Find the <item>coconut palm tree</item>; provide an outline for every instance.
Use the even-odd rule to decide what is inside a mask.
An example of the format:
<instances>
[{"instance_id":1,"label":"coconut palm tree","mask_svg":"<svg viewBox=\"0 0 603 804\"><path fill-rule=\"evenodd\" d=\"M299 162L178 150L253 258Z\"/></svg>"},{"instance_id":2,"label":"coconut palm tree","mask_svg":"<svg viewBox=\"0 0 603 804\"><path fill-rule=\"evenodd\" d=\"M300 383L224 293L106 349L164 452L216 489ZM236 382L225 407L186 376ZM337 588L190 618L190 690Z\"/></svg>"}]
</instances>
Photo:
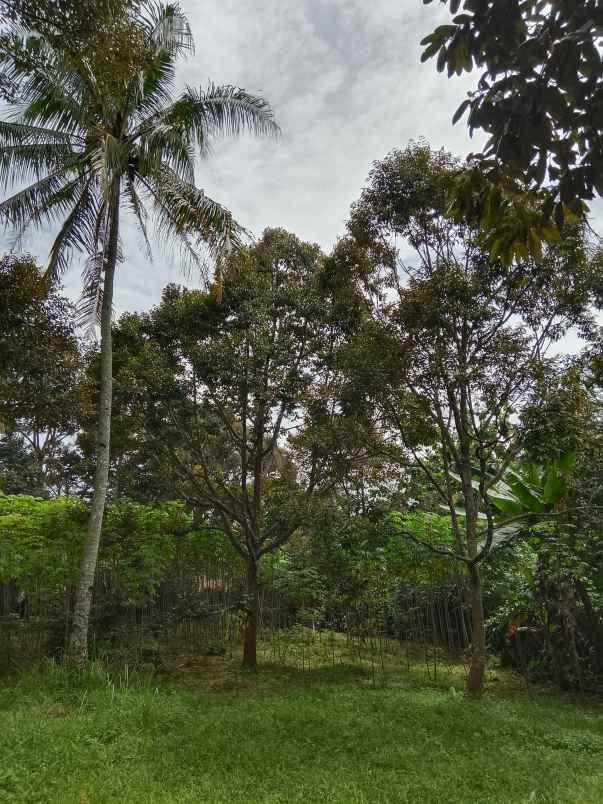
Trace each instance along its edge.
<instances>
[{"instance_id":1,"label":"coconut palm tree","mask_svg":"<svg viewBox=\"0 0 603 804\"><path fill-rule=\"evenodd\" d=\"M120 220L126 211L134 217L147 248L152 225L163 242L168 238L179 244L183 257L202 268L208 261L218 268L225 254L240 244L243 233L228 211L195 186L195 155L207 156L216 135L237 135L246 130L259 136L279 133L269 103L236 87L210 85L205 91L189 87L174 97L175 62L193 48L190 28L178 5L143 0L128 17L111 20L110 38L104 25L103 38L78 49L20 31L22 48L35 47L35 60L3 59L4 68L19 90L19 103L10 119L0 121L0 179L6 187L27 184L0 203L0 216L19 238L28 230L55 224L59 230L50 250L47 272L49 279L59 276L77 253L86 256L82 313L97 316L100 327L101 368L95 482L67 657L79 665L87 660L88 626L109 472L112 389L112 355L111 328L114 276L121 259Z\"/></svg>"}]
</instances>

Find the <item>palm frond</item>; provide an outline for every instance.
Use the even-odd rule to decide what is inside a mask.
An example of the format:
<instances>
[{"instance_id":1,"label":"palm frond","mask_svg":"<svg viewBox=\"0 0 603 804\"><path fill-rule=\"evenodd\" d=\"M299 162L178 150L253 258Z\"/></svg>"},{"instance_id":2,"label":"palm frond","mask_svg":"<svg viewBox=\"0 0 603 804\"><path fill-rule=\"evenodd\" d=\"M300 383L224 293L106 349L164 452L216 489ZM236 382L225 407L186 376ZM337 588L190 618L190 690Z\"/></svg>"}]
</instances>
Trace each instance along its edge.
<instances>
[{"instance_id":1,"label":"palm frond","mask_svg":"<svg viewBox=\"0 0 603 804\"><path fill-rule=\"evenodd\" d=\"M217 260L228 255L231 250L241 248L246 233L234 220L231 212L193 185L184 181L169 167L163 166L160 170L147 178L147 187L152 188L154 203L159 202L159 226L165 233L178 236L185 235L198 244L207 246L213 259Z\"/></svg>"},{"instance_id":2,"label":"palm frond","mask_svg":"<svg viewBox=\"0 0 603 804\"><path fill-rule=\"evenodd\" d=\"M146 2L140 18L150 40L158 50L165 50L174 58L194 50L194 41L188 20L182 11L179 3Z\"/></svg>"},{"instance_id":3,"label":"palm frond","mask_svg":"<svg viewBox=\"0 0 603 804\"><path fill-rule=\"evenodd\" d=\"M140 233L142 237L145 248L146 257L150 262L152 259L152 250L149 237L147 223L148 213L136 189L135 184L134 176L132 175L126 179L124 190L131 211L136 219Z\"/></svg>"},{"instance_id":4,"label":"palm frond","mask_svg":"<svg viewBox=\"0 0 603 804\"><path fill-rule=\"evenodd\" d=\"M76 313L79 326L90 331L100 322L103 300L103 282L104 252L100 251L89 256L84 265L82 273L82 291L76 305Z\"/></svg>"},{"instance_id":5,"label":"palm frond","mask_svg":"<svg viewBox=\"0 0 603 804\"><path fill-rule=\"evenodd\" d=\"M150 175L166 164L171 168L186 182L193 183L195 176L194 172L195 152L194 144L190 140L186 133L169 126L158 124L147 134L139 137L135 149L137 168L143 175Z\"/></svg>"},{"instance_id":6,"label":"palm frond","mask_svg":"<svg viewBox=\"0 0 603 804\"><path fill-rule=\"evenodd\" d=\"M108 206L103 203L100 208L94 229L95 233L95 245L83 266L82 277L82 291L76 306L76 311L79 325L90 331L101 322L104 293L104 276L106 259L107 255L106 250L109 240L109 227ZM123 251L121 242L118 243L117 259L118 263L123 261Z\"/></svg>"},{"instance_id":7,"label":"palm frond","mask_svg":"<svg viewBox=\"0 0 603 804\"><path fill-rule=\"evenodd\" d=\"M155 220L155 227L160 241L163 246L173 246L179 249L181 268L185 275L192 274L193 270L198 272L205 276L208 272L208 268L202 254L190 235L183 231L177 231L176 222L171 220L170 210L166 203L151 182L141 176L137 176L137 181L145 195L146 201L153 211Z\"/></svg>"},{"instance_id":8,"label":"palm frond","mask_svg":"<svg viewBox=\"0 0 603 804\"><path fill-rule=\"evenodd\" d=\"M180 141L186 144L187 150L192 143L196 143L201 158L206 158L211 152L211 145L209 133L201 130L196 126L195 120L188 103L181 98L168 106L143 118L131 135L132 141L140 140L142 147L157 149L164 148L167 157L167 151Z\"/></svg>"},{"instance_id":9,"label":"palm frond","mask_svg":"<svg viewBox=\"0 0 603 804\"><path fill-rule=\"evenodd\" d=\"M0 203L0 219L17 230L19 239L31 225L39 227L57 221L64 215L69 213L73 205L77 201L78 193L84 186L91 172L82 166L82 171L74 176L75 170L60 170L23 189Z\"/></svg>"},{"instance_id":10,"label":"palm frond","mask_svg":"<svg viewBox=\"0 0 603 804\"><path fill-rule=\"evenodd\" d=\"M157 114L167 105L171 103L175 77L175 66L177 58L184 53L194 49L193 39L188 22L178 4L166 4L151 2L142 10L140 19L152 52L143 68L132 77L127 92L129 110L133 121L139 124L151 115Z\"/></svg>"},{"instance_id":11,"label":"palm frond","mask_svg":"<svg viewBox=\"0 0 603 804\"><path fill-rule=\"evenodd\" d=\"M273 111L269 103L263 98L252 95L241 88L229 85L221 86L210 84L207 90L198 90L188 86L179 99L165 112L165 116L172 125L177 125L195 136L200 148L204 149L208 137L225 136L238 136L246 131L254 135L278 137L280 129L275 121Z\"/></svg>"},{"instance_id":12,"label":"palm frond","mask_svg":"<svg viewBox=\"0 0 603 804\"><path fill-rule=\"evenodd\" d=\"M80 155L72 149L70 145L52 142L28 145L23 144L19 145L5 146L0 149L0 185L5 188L10 185L37 182L50 173L67 170L80 159Z\"/></svg>"},{"instance_id":13,"label":"palm frond","mask_svg":"<svg viewBox=\"0 0 603 804\"><path fill-rule=\"evenodd\" d=\"M83 139L63 131L19 122L0 120L0 147L7 147L23 145L48 144L59 144L75 146L83 143Z\"/></svg>"},{"instance_id":14,"label":"palm frond","mask_svg":"<svg viewBox=\"0 0 603 804\"><path fill-rule=\"evenodd\" d=\"M19 97L21 87L30 75L33 69L43 70L51 63L54 56L52 49L46 39L15 21L3 19L4 34L0 39L0 74L5 85L12 87L15 93L15 98Z\"/></svg>"},{"instance_id":15,"label":"palm frond","mask_svg":"<svg viewBox=\"0 0 603 804\"><path fill-rule=\"evenodd\" d=\"M46 127L70 134L76 134L85 130L88 124L90 111L93 106L90 89L81 72L58 56L44 69L33 70L21 88L21 121L32 125Z\"/></svg>"},{"instance_id":16,"label":"palm frond","mask_svg":"<svg viewBox=\"0 0 603 804\"><path fill-rule=\"evenodd\" d=\"M54 241L50 252L46 275L51 280L55 280L67 269L74 251L88 254L92 251L96 236L96 225L99 215L99 202L92 177L89 178L83 187L71 211L65 220L58 235Z\"/></svg>"},{"instance_id":17,"label":"palm frond","mask_svg":"<svg viewBox=\"0 0 603 804\"><path fill-rule=\"evenodd\" d=\"M175 76L175 63L173 57L165 51L159 51L148 65L133 76L127 91L128 103L133 124L138 125L150 116L158 114L167 104L171 103Z\"/></svg>"}]
</instances>

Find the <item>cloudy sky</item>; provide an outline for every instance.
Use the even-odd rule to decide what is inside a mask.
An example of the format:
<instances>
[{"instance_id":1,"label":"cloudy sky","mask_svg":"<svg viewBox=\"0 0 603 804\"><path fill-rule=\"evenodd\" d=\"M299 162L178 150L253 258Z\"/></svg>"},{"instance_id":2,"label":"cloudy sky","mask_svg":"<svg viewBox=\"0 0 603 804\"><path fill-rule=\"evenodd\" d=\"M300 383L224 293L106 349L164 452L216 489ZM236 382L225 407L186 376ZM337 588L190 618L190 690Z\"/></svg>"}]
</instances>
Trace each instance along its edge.
<instances>
[{"instance_id":1,"label":"cloudy sky","mask_svg":"<svg viewBox=\"0 0 603 804\"><path fill-rule=\"evenodd\" d=\"M425 7L420 0L230 0L181 0L195 36L196 52L180 65L178 83L205 86L210 81L239 85L270 100L284 135L278 142L246 139L217 142L210 160L199 164L197 180L207 193L230 208L239 222L258 236L266 226L282 226L328 250L343 231L350 204L359 194L373 160L383 157L388 151L423 135L436 147L444 146L463 156L478 143L471 143L463 123L452 128L451 117L471 83L466 78L450 80L436 73L434 63L420 65L420 40L447 15L438 2ZM126 262L118 269L116 310L146 309L159 300L161 289L168 281L183 281L176 265L158 249L151 265L144 256L134 227L125 225ZM51 237L36 233L25 245L44 262ZM76 264L63 282L69 294L77 297L80 273Z\"/></svg>"},{"instance_id":2,"label":"cloudy sky","mask_svg":"<svg viewBox=\"0 0 603 804\"><path fill-rule=\"evenodd\" d=\"M279 142L247 140L217 142L212 158L199 165L197 180L207 193L230 208L239 222L258 236L266 226L282 226L328 250L343 231L350 204L357 198L373 161L414 138L425 137L434 148L443 146L461 156L479 148L480 139L470 140L464 121L453 127L450 118L477 77L448 78L436 72L434 63L420 64L420 40L449 16L439 2L426 6L419 0L221 0L181 0L196 39L196 53L181 64L178 83L205 86L209 82L236 84L269 100L284 134ZM134 228L127 224L124 231L126 261L118 270L116 311L146 309L159 300L161 289L168 281L183 281L178 269L159 249L151 265L144 256ZM26 245L44 261L51 238L38 233ZM79 288L79 273L76 265L65 279L65 289L75 297Z\"/></svg>"}]
</instances>

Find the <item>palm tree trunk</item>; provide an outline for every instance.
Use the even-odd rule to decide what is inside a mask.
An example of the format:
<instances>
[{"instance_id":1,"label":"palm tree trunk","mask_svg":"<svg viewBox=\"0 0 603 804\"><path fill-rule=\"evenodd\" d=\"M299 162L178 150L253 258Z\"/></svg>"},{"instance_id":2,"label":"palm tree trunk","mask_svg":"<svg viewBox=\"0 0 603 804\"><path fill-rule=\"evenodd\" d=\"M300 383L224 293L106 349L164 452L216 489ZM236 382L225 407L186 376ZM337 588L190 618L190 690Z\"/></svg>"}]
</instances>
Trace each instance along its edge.
<instances>
[{"instance_id":1,"label":"palm tree trunk","mask_svg":"<svg viewBox=\"0 0 603 804\"><path fill-rule=\"evenodd\" d=\"M101 353L100 390L96 445L96 465L94 489L87 529L87 534L80 566L80 573L74 608L71 633L67 653L68 662L81 666L88 660L88 634L93 591L105 504L107 494L110 459L110 442L112 399L112 337L111 333L114 278L117 263L120 202L120 182L118 177L113 183L110 205L107 249L104 270L103 295L101 318Z\"/></svg>"},{"instance_id":2,"label":"palm tree trunk","mask_svg":"<svg viewBox=\"0 0 603 804\"><path fill-rule=\"evenodd\" d=\"M482 589L481 574L479 566L474 564L469 566L471 589L472 625L472 649L471 662L466 690L468 697L478 698L482 695L487 662L486 637Z\"/></svg>"}]
</instances>

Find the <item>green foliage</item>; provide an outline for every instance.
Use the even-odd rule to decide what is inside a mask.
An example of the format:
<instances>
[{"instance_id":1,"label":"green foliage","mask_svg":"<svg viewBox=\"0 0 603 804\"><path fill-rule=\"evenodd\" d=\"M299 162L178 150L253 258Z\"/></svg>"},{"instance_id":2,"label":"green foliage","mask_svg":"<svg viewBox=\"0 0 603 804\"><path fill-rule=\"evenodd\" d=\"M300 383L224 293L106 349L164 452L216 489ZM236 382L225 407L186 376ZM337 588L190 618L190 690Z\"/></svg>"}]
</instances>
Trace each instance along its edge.
<instances>
[{"instance_id":1,"label":"green foliage","mask_svg":"<svg viewBox=\"0 0 603 804\"><path fill-rule=\"evenodd\" d=\"M522 463L517 470L511 468L505 473L503 478L494 485L489 492L489 496L494 506L502 516L511 517L533 514L537 515L560 510L566 501L569 489L569 480L575 467L576 455L570 452L548 462L544 467L528 462Z\"/></svg>"},{"instance_id":2,"label":"green foliage","mask_svg":"<svg viewBox=\"0 0 603 804\"><path fill-rule=\"evenodd\" d=\"M488 562L487 574L491 584L488 603L491 625L498 627L500 636L507 628L507 645L518 625L528 623L528 656L520 656L530 674L540 678L555 678L562 687L580 687L596 685L602 666L603 632L599 537L601 516L588 508L575 507L580 497L576 492L576 454L570 452L559 456L543 467L527 462L506 475L491 491L492 501L504 521L496 530L492 546L503 549L493 551ZM596 520L594 529L592 523L593 513Z\"/></svg>"},{"instance_id":3,"label":"green foliage","mask_svg":"<svg viewBox=\"0 0 603 804\"><path fill-rule=\"evenodd\" d=\"M555 205L552 193L549 189L529 190L521 180L512 178L493 168L487 172L473 160L450 184L448 195L448 211L451 217L460 222L469 222L480 234L481 243L493 259L497 259L507 266L514 262L541 259L546 250L562 242L573 229L584 225L587 211L585 204L577 212L560 202Z\"/></svg>"},{"instance_id":4,"label":"green foliage","mask_svg":"<svg viewBox=\"0 0 603 804\"><path fill-rule=\"evenodd\" d=\"M447 68L449 76L476 68L481 71L478 87L460 107L454 118L455 123L467 110L470 130L481 129L489 135L480 166L481 170L502 166L506 174L533 188L549 183L553 188L545 218L552 214L554 198L558 198L554 217L562 224L566 208L570 213L583 214L582 200L589 201L603 191L603 152L600 143L603 90L601 84L601 31L603 12L599 0L551 0L507 0L503 3L486 0L450 0L451 24L440 26L421 43L426 46L422 60L436 57L439 72Z\"/></svg>"},{"instance_id":5,"label":"green foliage","mask_svg":"<svg viewBox=\"0 0 603 804\"><path fill-rule=\"evenodd\" d=\"M547 367L534 390L533 396L522 412L525 450L532 461L543 463L560 457L565 453L572 453L578 458L582 452L600 440L598 414L600 404L588 381L588 367L581 365L582 359L571 358L567 363L556 361Z\"/></svg>"},{"instance_id":6,"label":"green foliage","mask_svg":"<svg viewBox=\"0 0 603 804\"><path fill-rule=\"evenodd\" d=\"M257 244L231 256L220 282L210 292L192 291L172 286L166 289L161 305L144 318L126 317L116 332L116 402L121 402L125 415L116 410L117 433L124 433L138 455L137 441L147 442L149 452L170 471L178 494L189 500L204 523L219 529L242 556L255 561L287 541L306 517L308 502L285 441L285 423L302 418L308 392L315 380L314 369L328 322L328 302L319 287L323 256L317 246L303 242L281 229L266 230Z\"/></svg>"},{"instance_id":7,"label":"green foliage","mask_svg":"<svg viewBox=\"0 0 603 804\"><path fill-rule=\"evenodd\" d=\"M489 478L476 473L472 481L474 489L480 489L483 480L487 486L487 499L491 506L494 523L487 526L487 516L481 512L478 516L482 539L488 528L492 528L492 537L489 549L497 548L520 536L529 534L535 526L546 528L550 518L563 512L567 507L571 476L574 470L576 458L574 453L568 452L542 466L526 461L517 466L506 469L502 478L493 483L488 482ZM455 512L462 520L467 516L465 508L458 507ZM461 478L453 474L454 479L460 484Z\"/></svg>"},{"instance_id":8,"label":"green foliage","mask_svg":"<svg viewBox=\"0 0 603 804\"><path fill-rule=\"evenodd\" d=\"M16 459L20 450L24 456L12 467L1 470L0 488L6 492L13 490L46 495L51 491L58 492L67 485L64 468L70 440L78 429L81 412L80 383L84 358L82 348L76 336L73 320L73 309L69 302L44 280L41 271L30 256L7 256L0 260L0 451L11 453ZM20 461L22 465L21 476L15 474L16 464Z\"/></svg>"},{"instance_id":9,"label":"green foliage","mask_svg":"<svg viewBox=\"0 0 603 804\"><path fill-rule=\"evenodd\" d=\"M285 600L297 606L306 608L311 607L318 608L325 602L327 595L327 579L313 566L297 566L290 556L285 554L279 557L273 564L269 574L271 586Z\"/></svg>"},{"instance_id":10,"label":"green foliage","mask_svg":"<svg viewBox=\"0 0 603 804\"><path fill-rule=\"evenodd\" d=\"M8 434L0 438L0 491L6 494L31 494L36 496L43 497L47 495L47 488L42 468L34 458L21 437L15 434Z\"/></svg>"},{"instance_id":11,"label":"green foliage","mask_svg":"<svg viewBox=\"0 0 603 804\"><path fill-rule=\"evenodd\" d=\"M420 247L428 232L436 235L439 229L454 230L454 225L445 221L450 186L459 169L459 163L453 156L443 150L433 151L425 140L412 141L403 149L391 151L383 160L374 162L368 178L368 184L363 190L360 200L353 205L348 228L356 243L372 252L373 259L390 265L395 255L390 239L384 236L387 232L405 238L414 249Z\"/></svg>"},{"instance_id":12,"label":"green foliage","mask_svg":"<svg viewBox=\"0 0 603 804\"><path fill-rule=\"evenodd\" d=\"M323 604L331 613L342 612L357 605L370 604L376 606L382 605L391 596L392 586L384 552L389 538L389 529L382 518L371 519L360 514L350 515L332 499L320 498L314 502L304 524L284 548L284 556L277 561L275 569L277 575L282 574L289 578L292 585L299 582L302 587L308 581L310 590L315 583L317 594L314 605ZM301 601L305 606L311 601Z\"/></svg>"},{"instance_id":13,"label":"green foliage","mask_svg":"<svg viewBox=\"0 0 603 804\"><path fill-rule=\"evenodd\" d=\"M373 617L391 616L395 622L397 596L404 591L432 591L462 583L463 575L459 565L443 556L431 553L415 543L409 535L432 542L434 546L449 549L453 546L449 518L417 511L402 513L394 512L375 518L347 514L332 505L314 509L312 518L271 561L264 571L264 579L279 592L292 610L305 608L319 611L328 620L349 616L353 611L368 612Z\"/></svg>"},{"instance_id":14,"label":"green foliage","mask_svg":"<svg viewBox=\"0 0 603 804\"><path fill-rule=\"evenodd\" d=\"M427 588L431 589L462 581L463 575L460 565L456 562L450 561L449 557L431 552L415 542L413 538L444 550L454 552L454 540L449 517L418 510L404 513L392 512L388 518L388 525L392 533L386 548L386 555L390 571L396 574L404 587L410 589Z\"/></svg>"},{"instance_id":15,"label":"green foliage","mask_svg":"<svg viewBox=\"0 0 603 804\"><path fill-rule=\"evenodd\" d=\"M593 324L588 306L597 282L598 259L591 254L580 228L568 234L563 242L545 250L539 259L507 264L489 254L471 220L459 219L449 213L447 198L458 170L450 154L432 152L426 143L415 143L375 164L359 200L353 207L348 229L358 247L368 253L373 261L372 322L358 337L359 363L372 372L371 382L361 373L361 389L374 402L381 420L396 433L399 461L420 469L451 517L457 557L481 560L489 548L493 524L487 517L493 501L488 489L520 449L522 433L513 421L544 370L543 345L555 342L573 324L588 330ZM414 264L400 256L399 236L413 249ZM561 489L552 475L545 494L552 499ZM490 534L480 548L476 534L480 527ZM477 466L484 483L470 481Z\"/></svg>"},{"instance_id":16,"label":"green foliage","mask_svg":"<svg viewBox=\"0 0 603 804\"><path fill-rule=\"evenodd\" d=\"M0 542L2 546L0 553L0 582L5 583L13 579L24 592L35 591L42 587L52 594L57 594L65 584L73 581L77 576L79 556L83 542L86 513L85 507L79 499L74 497L63 497L46 500L23 495L7 496L0 494Z\"/></svg>"},{"instance_id":17,"label":"green foliage","mask_svg":"<svg viewBox=\"0 0 603 804\"><path fill-rule=\"evenodd\" d=\"M217 531L194 528L192 517L180 501L148 504L122 499L109 504L104 519L99 564L102 570L111 572L118 581L121 592L132 600L141 601L148 599L176 565L205 567L210 562L222 561L236 567L236 557ZM62 597L65 586L77 581L80 556L84 538L87 510L77 497L60 497L47 500L21 495L0 495L0 583L7 583L12 580L23 593L41 594L49 598Z\"/></svg>"},{"instance_id":18,"label":"green foliage","mask_svg":"<svg viewBox=\"0 0 603 804\"><path fill-rule=\"evenodd\" d=\"M146 505L128 500L120 500L107 506L103 526L103 540L99 560L102 567L111 568L132 597L143 599L151 594L166 577L168 568L173 564L178 554L179 540L191 523L191 518L181 502L169 502L153 505Z\"/></svg>"}]
</instances>

